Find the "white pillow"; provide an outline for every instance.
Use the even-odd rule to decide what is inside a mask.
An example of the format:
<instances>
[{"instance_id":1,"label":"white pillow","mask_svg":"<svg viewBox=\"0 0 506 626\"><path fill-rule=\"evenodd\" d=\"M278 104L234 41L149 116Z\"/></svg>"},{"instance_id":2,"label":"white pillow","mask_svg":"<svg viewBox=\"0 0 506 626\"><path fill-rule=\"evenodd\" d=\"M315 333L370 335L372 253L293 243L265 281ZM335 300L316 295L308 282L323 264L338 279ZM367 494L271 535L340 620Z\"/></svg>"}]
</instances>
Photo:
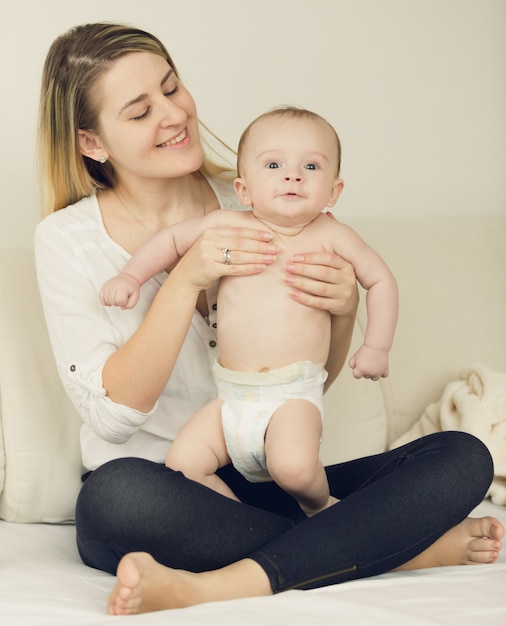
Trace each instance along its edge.
<instances>
[{"instance_id":1,"label":"white pillow","mask_svg":"<svg viewBox=\"0 0 506 626\"><path fill-rule=\"evenodd\" d=\"M67 398L57 374L48 338L36 281L32 249L18 247L1 247L0 252L0 291L3 295L0 310L0 409L3 443L0 453L0 518L15 522L62 522L72 520L82 471L79 441L80 420Z\"/></svg>"}]
</instances>

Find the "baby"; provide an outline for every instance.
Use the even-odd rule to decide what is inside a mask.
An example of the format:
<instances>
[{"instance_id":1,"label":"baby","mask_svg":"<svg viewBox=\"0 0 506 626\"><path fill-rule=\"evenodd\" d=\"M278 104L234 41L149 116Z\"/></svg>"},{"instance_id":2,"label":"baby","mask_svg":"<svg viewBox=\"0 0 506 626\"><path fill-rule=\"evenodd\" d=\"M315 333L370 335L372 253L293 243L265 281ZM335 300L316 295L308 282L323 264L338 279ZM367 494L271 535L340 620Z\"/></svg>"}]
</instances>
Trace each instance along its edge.
<instances>
[{"instance_id":1,"label":"baby","mask_svg":"<svg viewBox=\"0 0 506 626\"><path fill-rule=\"evenodd\" d=\"M340 174L340 141L333 127L320 116L304 109L285 107L265 113L251 123L242 134L238 150L238 177L233 184L240 202L252 210L238 211L217 210L203 217L181 222L159 232L136 252L120 274L103 285L101 303L129 308L136 305L141 285L181 257L206 229L228 226L261 229L272 234L272 241L278 249L274 262L259 273L245 277L225 275L220 279L218 297L218 358L213 367L219 395L189 420L169 449L165 464L233 499L237 497L214 472L230 462L251 482L274 480L297 500L308 517L338 501L329 492L325 471L318 457L322 431L323 391L331 339L331 317L328 312L303 305L291 298L284 279L284 265L300 251L326 251L340 255L353 265L358 281L367 291L367 325L364 343L348 362L355 376L377 380L388 375L388 358L397 322L398 296L396 280L382 259L349 227L322 213L325 208L334 206L344 186ZM218 258L228 267L240 262L239 251L217 249Z\"/></svg>"}]
</instances>

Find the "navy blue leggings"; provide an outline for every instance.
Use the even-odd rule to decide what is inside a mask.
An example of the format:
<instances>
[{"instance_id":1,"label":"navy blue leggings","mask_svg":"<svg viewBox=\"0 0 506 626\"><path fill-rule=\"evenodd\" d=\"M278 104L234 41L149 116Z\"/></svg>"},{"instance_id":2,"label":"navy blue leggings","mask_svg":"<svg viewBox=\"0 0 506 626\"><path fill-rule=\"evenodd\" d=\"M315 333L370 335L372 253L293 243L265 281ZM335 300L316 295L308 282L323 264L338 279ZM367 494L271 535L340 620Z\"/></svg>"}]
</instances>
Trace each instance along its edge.
<instances>
[{"instance_id":1,"label":"navy blue leggings","mask_svg":"<svg viewBox=\"0 0 506 626\"><path fill-rule=\"evenodd\" d=\"M493 477L492 459L486 447L476 437L460 432L444 432L425 437L392 451L328 467L327 472L331 493L342 501L311 518L305 518L295 501L273 483L248 483L229 465L219 473L242 501L235 502L159 464L140 459L128 458L111 461L92 473L85 481L78 499L76 514L78 547L83 561L91 566L114 574L121 556L131 551L146 551L162 564L193 571L212 570L246 557L257 561L269 576L273 593L292 588L308 589L383 573L403 564L424 550L449 529L464 519L484 497Z\"/></svg>"}]
</instances>

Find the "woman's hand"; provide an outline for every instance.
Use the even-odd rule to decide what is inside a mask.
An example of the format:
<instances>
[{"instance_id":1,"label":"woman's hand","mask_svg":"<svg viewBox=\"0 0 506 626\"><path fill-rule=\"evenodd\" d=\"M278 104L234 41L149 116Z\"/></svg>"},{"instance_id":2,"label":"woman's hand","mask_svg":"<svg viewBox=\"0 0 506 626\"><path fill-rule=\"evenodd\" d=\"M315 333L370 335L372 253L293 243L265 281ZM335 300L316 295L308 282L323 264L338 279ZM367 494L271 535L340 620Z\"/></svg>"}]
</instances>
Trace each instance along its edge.
<instances>
[{"instance_id":1,"label":"woman's hand","mask_svg":"<svg viewBox=\"0 0 506 626\"><path fill-rule=\"evenodd\" d=\"M272 233L241 227L219 227L206 230L179 261L178 270L185 273L185 279L199 291L208 288L218 279L223 276L242 276L260 273L276 259L278 248L271 243Z\"/></svg>"},{"instance_id":2,"label":"woman's hand","mask_svg":"<svg viewBox=\"0 0 506 626\"><path fill-rule=\"evenodd\" d=\"M331 253L319 252L298 254L290 260L286 267L286 282L291 288L291 294L294 299L302 304L327 311L331 314L331 342L328 359L325 365L328 375L324 388L326 392L342 370L351 342L359 298L356 278L353 266L340 256Z\"/></svg>"},{"instance_id":3,"label":"woman's hand","mask_svg":"<svg viewBox=\"0 0 506 626\"><path fill-rule=\"evenodd\" d=\"M358 293L355 274L352 265L343 258L333 254L324 252L301 254L294 256L286 266L286 281L292 289L291 294L294 299L301 303L311 307L325 310L334 315L355 315L358 304Z\"/></svg>"},{"instance_id":4,"label":"woman's hand","mask_svg":"<svg viewBox=\"0 0 506 626\"><path fill-rule=\"evenodd\" d=\"M286 267L286 283L292 287L292 297L302 304L327 311L333 315L355 317L358 305L359 299L355 273L352 265L341 257L330 253L321 252L317 253L305 253L299 254L292 258ZM326 212L329 219L336 219L331 212Z\"/></svg>"}]
</instances>

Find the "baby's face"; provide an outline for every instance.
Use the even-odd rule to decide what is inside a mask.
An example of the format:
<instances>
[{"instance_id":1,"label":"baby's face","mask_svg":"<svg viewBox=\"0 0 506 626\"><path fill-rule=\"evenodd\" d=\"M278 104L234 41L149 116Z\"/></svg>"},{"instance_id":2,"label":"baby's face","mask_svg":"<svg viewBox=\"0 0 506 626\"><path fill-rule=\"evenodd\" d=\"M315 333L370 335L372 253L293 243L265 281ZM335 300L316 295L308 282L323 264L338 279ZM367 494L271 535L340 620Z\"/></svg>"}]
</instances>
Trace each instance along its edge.
<instances>
[{"instance_id":1,"label":"baby's face","mask_svg":"<svg viewBox=\"0 0 506 626\"><path fill-rule=\"evenodd\" d=\"M331 128L324 122L317 119L273 116L261 119L250 129L241 158L241 173L245 191L248 197L245 203L251 203L255 216L277 223L286 223L296 219L312 220L327 207L335 205L342 183L338 177L338 159L336 138Z\"/></svg>"}]
</instances>

